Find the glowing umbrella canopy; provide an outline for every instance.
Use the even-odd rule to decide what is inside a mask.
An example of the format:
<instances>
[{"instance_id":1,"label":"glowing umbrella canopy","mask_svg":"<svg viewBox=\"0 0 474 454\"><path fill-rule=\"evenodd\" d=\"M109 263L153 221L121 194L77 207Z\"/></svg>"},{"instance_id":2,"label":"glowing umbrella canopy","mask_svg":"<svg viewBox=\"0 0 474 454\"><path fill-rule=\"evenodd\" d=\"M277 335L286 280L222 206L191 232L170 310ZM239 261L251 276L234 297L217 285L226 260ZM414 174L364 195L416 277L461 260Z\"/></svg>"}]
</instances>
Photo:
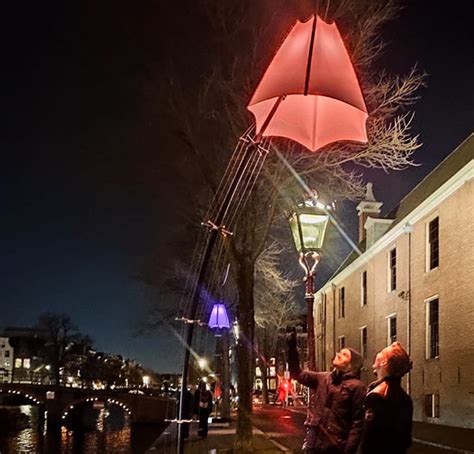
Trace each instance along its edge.
<instances>
[{"instance_id":1,"label":"glowing umbrella canopy","mask_svg":"<svg viewBox=\"0 0 474 454\"><path fill-rule=\"evenodd\" d=\"M343 140L366 142L367 138L365 124L368 114L359 84L349 56L335 23L328 24L317 16L313 16L309 21L296 23L281 46L267 69L247 108L255 115L257 127L257 136L277 136L289 138L300 143L312 151L316 150L332 142Z\"/></svg>"},{"instance_id":2,"label":"glowing umbrella canopy","mask_svg":"<svg viewBox=\"0 0 474 454\"><path fill-rule=\"evenodd\" d=\"M208 324L209 327L216 330L229 329L230 327L229 319L227 313L225 305L222 303L215 303L212 308Z\"/></svg>"}]
</instances>

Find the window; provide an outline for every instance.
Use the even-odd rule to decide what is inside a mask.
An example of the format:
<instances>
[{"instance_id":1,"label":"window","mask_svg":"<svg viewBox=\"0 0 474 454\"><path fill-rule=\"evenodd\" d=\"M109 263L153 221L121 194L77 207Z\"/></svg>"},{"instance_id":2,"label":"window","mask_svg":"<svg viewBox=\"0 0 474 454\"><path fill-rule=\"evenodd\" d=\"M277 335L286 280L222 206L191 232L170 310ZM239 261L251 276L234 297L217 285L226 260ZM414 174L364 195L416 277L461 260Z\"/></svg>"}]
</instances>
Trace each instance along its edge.
<instances>
[{"instance_id":1,"label":"window","mask_svg":"<svg viewBox=\"0 0 474 454\"><path fill-rule=\"evenodd\" d=\"M344 318L345 316L345 287L341 287L339 290L339 318Z\"/></svg>"},{"instance_id":2,"label":"window","mask_svg":"<svg viewBox=\"0 0 474 454\"><path fill-rule=\"evenodd\" d=\"M396 289L396 277L397 279L396 272L397 274L396 265L396 259L397 261L396 252L396 248L393 248L389 253L389 291L392 291Z\"/></svg>"},{"instance_id":3,"label":"window","mask_svg":"<svg viewBox=\"0 0 474 454\"><path fill-rule=\"evenodd\" d=\"M345 336L343 335L338 337L338 349L339 351L344 348L345 348Z\"/></svg>"},{"instance_id":4,"label":"window","mask_svg":"<svg viewBox=\"0 0 474 454\"><path fill-rule=\"evenodd\" d=\"M437 298L427 301L426 306L426 358L431 359L439 357L439 302L438 298Z\"/></svg>"},{"instance_id":5,"label":"window","mask_svg":"<svg viewBox=\"0 0 474 454\"><path fill-rule=\"evenodd\" d=\"M10 351L9 350L5 350L5 358L9 358L10 356Z\"/></svg>"},{"instance_id":6,"label":"window","mask_svg":"<svg viewBox=\"0 0 474 454\"><path fill-rule=\"evenodd\" d=\"M25 369L29 369L30 367L30 360L29 358L25 358L24 360L23 358L23 366Z\"/></svg>"},{"instance_id":7,"label":"window","mask_svg":"<svg viewBox=\"0 0 474 454\"><path fill-rule=\"evenodd\" d=\"M439 217L437 217L428 223L428 228L427 237L428 241L427 256L428 271L437 268L439 265Z\"/></svg>"},{"instance_id":8,"label":"window","mask_svg":"<svg viewBox=\"0 0 474 454\"><path fill-rule=\"evenodd\" d=\"M440 416L440 403L439 394L427 394L425 397L425 408L426 416L428 417L435 418L439 418Z\"/></svg>"},{"instance_id":9,"label":"window","mask_svg":"<svg viewBox=\"0 0 474 454\"><path fill-rule=\"evenodd\" d=\"M387 317L387 345L390 345L397 340L397 320L396 315L392 315Z\"/></svg>"},{"instance_id":10,"label":"window","mask_svg":"<svg viewBox=\"0 0 474 454\"><path fill-rule=\"evenodd\" d=\"M319 306L319 312L318 317L319 319L319 323L322 324L324 323L324 311L326 299L326 294L323 293L321 296L321 299L318 306Z\"/></svg>"},{"instance_id":11,"label":"window","mask_svg":"<svg viewBox=\"0 0 474 454\"><path fill-rule=\"evenodd\" d=\"M362 357L366 358L367 356L367 327L365 326L360 328L360 352L362 356Z\"/></svg>"},{"instance_id":12,"label":"window","mask_svg":"<svg viewBox=\"0 0 474 454\"><path fill-rule=\"evenodd\" d=\"M22 366L22 359L20 358L16 358L15 361L15 368L21 368Z\"/></svg>"},{"instance_id":13,"label":"window","mask_svg":"<svg viewBox=\"0 0 474 454\"><path fill-rule=\"evenodd\" d=\"M367 304L367 271L363 271L361 274L361 306L363 306Z\"/></svg>"}]
</instances>

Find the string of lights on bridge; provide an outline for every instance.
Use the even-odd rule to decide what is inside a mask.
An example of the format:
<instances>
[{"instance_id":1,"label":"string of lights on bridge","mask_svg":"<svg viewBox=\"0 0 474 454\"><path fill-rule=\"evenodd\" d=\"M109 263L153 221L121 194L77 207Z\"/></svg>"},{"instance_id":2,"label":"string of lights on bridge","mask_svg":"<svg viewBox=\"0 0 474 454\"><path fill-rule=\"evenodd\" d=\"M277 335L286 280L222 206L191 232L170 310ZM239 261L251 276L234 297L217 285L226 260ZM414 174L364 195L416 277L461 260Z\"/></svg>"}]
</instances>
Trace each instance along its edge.
<instances>
[{"instance_id":1,"label":"string of lights on bridge","mask_svg":"<svg viewBox=\"0 0 474 454\"><path fill-rule=\"evenodd\" d=\"M109 404L114 404L122 408L129 416L131 415L131 411L128 406L114 399L105 399L105 402ZM62 418L63 420L66 419L70 411L74 408L77 403L76 404L70 405L68 409L63 413ZM92 398L88 398L80 402L90 402L103 401L97 397L90 397Z\"/></svg>"},{"instance_id":2,"label":"string of lights on bridge","mask_svg":"<svg viewBox=\"0 0 474 454\"><path fill-rule=\"evenodd\" d=\"M17 395L25 397L33 402L38 405L42 403L34 397L28 394L25 394L19 391L13 390L6 390L7 393L11 395ZM0 389L0 393L4 392L4 390Z\"/></svg>"}]
</instances>

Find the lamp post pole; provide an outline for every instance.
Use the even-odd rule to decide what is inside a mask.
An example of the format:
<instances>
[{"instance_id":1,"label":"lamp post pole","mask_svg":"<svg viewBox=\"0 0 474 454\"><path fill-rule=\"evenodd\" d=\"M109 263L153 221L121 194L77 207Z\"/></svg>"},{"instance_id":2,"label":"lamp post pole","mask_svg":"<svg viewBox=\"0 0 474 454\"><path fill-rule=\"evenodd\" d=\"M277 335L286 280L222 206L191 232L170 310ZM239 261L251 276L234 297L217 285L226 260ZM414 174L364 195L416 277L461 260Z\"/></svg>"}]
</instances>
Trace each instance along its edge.
<instances>
[{"instance_id":1,"label":"lamp post pole","mask_svg":"<svg viewBox=\"0 0 474 454\"><path fill-rule=\"evenodd\" d=\"M317 252L306 253L300 252L300 263L305 272L305 300L307 308L307 334L308 356L308 366L309 370L316 370L315 349L314 313L314 276L316 267L320 260L320 256Z\"/></svg>"},{"instance_id":2,"label":"lamp post pole","mask_svg":"<svg viewBox=\"0 0 474 454\"><path fill-rule=\"evenodd\" d=\"M325 233L329 218L328 210L332 208L323 204L318 199L317 191L312 191L309 198L302 203L297 205L288 218L293 238L296 248L299 253L299 262L305 273L305 300L307 307L307 324L308 366L309 370L316 370L314 316L314 278L316 268L321 258L321 252L324 241Z\"/></svg>"}]
</instances>

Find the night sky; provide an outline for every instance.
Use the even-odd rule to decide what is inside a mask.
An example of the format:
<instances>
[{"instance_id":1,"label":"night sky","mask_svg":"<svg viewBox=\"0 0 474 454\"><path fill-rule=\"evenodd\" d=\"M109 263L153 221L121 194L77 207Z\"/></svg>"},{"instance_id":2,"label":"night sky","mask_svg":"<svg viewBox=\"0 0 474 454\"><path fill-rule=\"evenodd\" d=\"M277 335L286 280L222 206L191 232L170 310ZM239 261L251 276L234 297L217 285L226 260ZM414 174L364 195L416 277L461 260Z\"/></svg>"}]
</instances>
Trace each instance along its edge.
<instances>
[{"instance_id":1,"label":"night sky","mask_svg":"<svg viewBox=\"0 0 474 454\"><path fill-rule=\"evenodd\" d=\"M192 57L206 51L207 31L191 2L149 1L139 2L77 2L76 6L41 2L13 6L3 14L1 87L2 95L1 173L2 233L0 241L1 306L0 326L29 326L43 311L67 312L82 331L93 338L97 349L133 358L161 372L171 371L177 364L166 359L178 350L177 342L165 327L153 337L136 336L146 317L149 291L134 277L142 259L153 248L159 252L163 266L173 267L172 232L180 219L179 181L169 171L164 129L174 126L159 122L160 106L153 113L145 106L142 80L151 68L158 72L185 57L197 73ZM386 31L390 43L382 63L392 72L406 73L414 63L429 74L427 87L421 91L422 99L417 103L413 130L425 145L415 156L420 166L397 174L369 173L377 198L385 203L383 212L388 212L413 186L472 132L474 121L472 0L453 3L411 0L400 18ZM177 75L196 83L191 70Z\"/></svg>"}]
</instances>

